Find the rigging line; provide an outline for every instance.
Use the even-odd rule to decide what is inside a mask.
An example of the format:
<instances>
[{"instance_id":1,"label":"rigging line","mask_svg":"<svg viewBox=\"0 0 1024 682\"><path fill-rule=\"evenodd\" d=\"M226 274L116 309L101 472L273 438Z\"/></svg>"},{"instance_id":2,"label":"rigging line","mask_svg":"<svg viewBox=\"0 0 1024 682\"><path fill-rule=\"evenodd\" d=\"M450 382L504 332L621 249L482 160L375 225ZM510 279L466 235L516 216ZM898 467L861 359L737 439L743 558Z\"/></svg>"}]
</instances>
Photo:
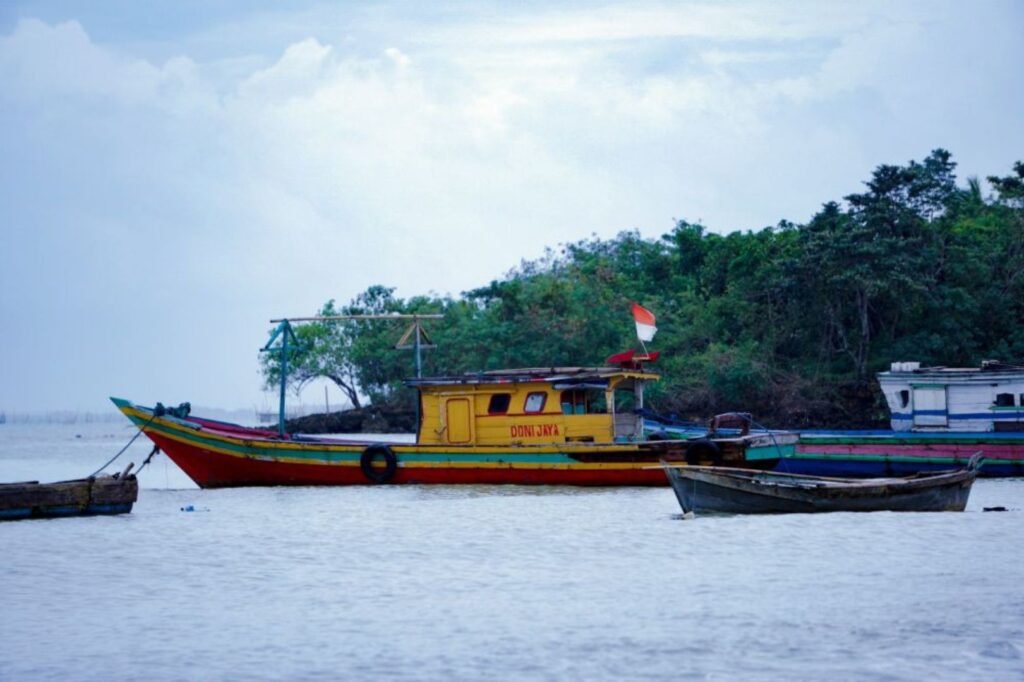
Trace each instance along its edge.
<instances>
[{"instance_id":1,"label":"rigging line","mask_svg":"<svg viewBox=\"0 0 1024 682\"><path fill-rule=\"evenodd\" d=\"M773 431L754 420L750 415L741 415L741 418L745 420L753 429L759 429L763 431L767 434L776 450L780 459L783 458L783 455L781 447L778 442Z\"/></svg>"},{"instance_id":2,"label":"rigging line","mask_svg":"<svg viewBox=\"0 0 1024 682\"><path fill-rule=\"evenodd\" d=\"M155 455L160 453L160 448L155 444L149 454L135 473L136 477L142 472L151 461Z\"/></svg>"},{"instance_id":3,"label":"rigging line","mask_svg":"<svg viewBox=\"0 0 1024 682\"><path fill-rule=\"evenodd\" d=\"M775 447L780 459L783 458L783 454L781 448L778 443L772 430L769 429L761 425L755 421L751 418L748 418L748 421L756 428L766 431Z\"/></svg>"},{"instance_id":4,"label":"rigging line","mask_svg":"<svg viewBox=\"0 0 1024 682\"><path fill-rule=\"evenodd\" d=\"M127 450L143 431L156 417L155 412L146 423L139 427L138 431L133 436L124 447L101 467L91 474L91 477L94 477L104 470Z\"/></svg>"}]
</instances>

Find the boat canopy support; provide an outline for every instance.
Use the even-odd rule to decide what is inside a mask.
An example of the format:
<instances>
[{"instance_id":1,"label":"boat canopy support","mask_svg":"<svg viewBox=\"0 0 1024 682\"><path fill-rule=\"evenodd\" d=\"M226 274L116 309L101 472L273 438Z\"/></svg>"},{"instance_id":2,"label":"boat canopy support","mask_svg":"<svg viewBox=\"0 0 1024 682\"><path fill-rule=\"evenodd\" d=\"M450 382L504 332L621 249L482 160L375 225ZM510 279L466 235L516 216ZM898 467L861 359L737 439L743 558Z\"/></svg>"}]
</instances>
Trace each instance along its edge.
<instances>
[{"instance_id":1,"label":"boat canopy support","mask_svg":"<svg viewBox=\"0 0 1024 682\"><path fill-rule=\"evenodd\" d=\"M278 350L280 355L280 386L278 431L281 438L285 438L285 397L287 382L287 366L289 351L289 339L298 347L299 341L295 334L289 319L282 319L272 333L270 339L260 351L267 352L272 350L272 345L281 336L281 344Z\"/></svg>"},{"instance_id":2,"label":"boat canopy support","mask_svg":"<svg viewBox=\"0 0 1024 682\"><path fill-rule=\"evenodd\" d=\"M285 397L287 382L287 362L289 350L289 340L298 347L300 343L294 332L292 322L315 322L357 320L412 320L412 325L401 338L396 348L403 349L415 349L417 379L421 376L421 350L434 347L422 326L421 321L425 319L442 319L444 314L395 314L363 314L283 318L270 320L271 324L277 324L269 340L260 351L270 352L276 340L281 336L281 345L276 349L280 354L280 364L281 368L278 431L281 438L285 438ZM413 336L413 343L409 344L409 338Z\"/></svg>"}]
</instances>

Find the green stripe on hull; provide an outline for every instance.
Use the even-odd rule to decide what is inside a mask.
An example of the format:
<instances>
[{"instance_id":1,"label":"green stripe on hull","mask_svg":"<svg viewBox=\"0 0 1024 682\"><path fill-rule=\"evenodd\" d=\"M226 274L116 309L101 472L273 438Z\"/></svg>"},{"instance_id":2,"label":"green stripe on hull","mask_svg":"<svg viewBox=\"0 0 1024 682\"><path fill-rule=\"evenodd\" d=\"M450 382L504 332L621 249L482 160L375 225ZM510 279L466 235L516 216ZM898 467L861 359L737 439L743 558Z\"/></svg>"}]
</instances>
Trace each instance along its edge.
<instances>
[{"instance_id":1,"label":"green stripe on hull","mask_svg":"<svg viewBox=\"0 0 1024 682\"><path fill-rule=\"evenodd\" d=\"M400 455L403 462L418 463L435 463L462 462L469 460L476 462L487 463L559 464L577 463L577 461L561 453L537 454L506 452L492 454L443 452L435 453L425 453L394 448L395 453Z\"/></svg>"},{"instance_id":2,"label":"green stripe on hull","mask_svg":"<svg viewBox=\"0 0 1024 682\"><path fill-rule=\"evenodd\" d=\"M751 446L745 452L745 459L749 461L760 461L773 459L793 457L796 450L795 444L785 444L787 445Z\"/></svg>"},{"instance_id":3,"label":"green stripe on hull","mask_svg":"<svg viewBox=\"0 0 1024 682\"><path fill-rule=\"evenodd\" d=\"M163 420L150 422L135 415L131 415L132 422L148 431L174 440L186 442L192 446L250 458L315 463L358 465L363 452L369 443L308 444L293 441L277 443L251 442L244 444L221 437L209 436L192 427L169 424ZM407 464L437 464L464 463L538 465L579 464L579 461L559 450L557 446L542 446L547 452L528 451L520 452L513 449L463 450L434 450L430 447L407 444L389 444L393 451ZM579 450L580 452L597 453L607 450L622 451L622 446L609 446L608 448L594 447Z\"/></svg>"},{"instance_id":4,"label":"green stripe on hull","mask_svg":"<svg viewBox=\"0 0 1024 682\"><path fill-rule=\"evenodd\" d=\"M865 436L854 436L850 437L832 436L800 435L800 443L805 446L824 445L850 445L854 446L873 445L898 445L905 446L940 445L946 444L953 445L965 444L972 445L1015 444L1018 440L1014 438L1000 438L994 441L992 435L966 436L940 436L932 438L923 435L915 437ZM1019 440L1024 442L1024 434Z\"/></svg>"},{"instance_id":5,"label":"green stripe on hull","mask_svg":"<svg viewBox=\"0 0 1024 682\"><path fill-rule=\"evenodd\" d=\"M804 451L786 456L789 459L823 461L879 462L918 463L943 464L964 460L964 456L956 457L952 456L935 457L913 456L858 454L816 453Z\"/></svg>"}]
</instances>

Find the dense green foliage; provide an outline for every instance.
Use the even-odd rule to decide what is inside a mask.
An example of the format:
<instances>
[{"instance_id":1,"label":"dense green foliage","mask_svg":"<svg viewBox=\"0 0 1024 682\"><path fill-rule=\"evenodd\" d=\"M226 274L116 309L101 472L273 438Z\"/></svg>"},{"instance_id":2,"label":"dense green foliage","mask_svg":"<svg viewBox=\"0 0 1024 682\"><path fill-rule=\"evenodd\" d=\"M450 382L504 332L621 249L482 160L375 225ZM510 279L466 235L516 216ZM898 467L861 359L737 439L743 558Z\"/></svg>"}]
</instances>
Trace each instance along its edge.
<instances>
[{"instance_id":1,"label":"dense green foliage","mask_svg":"<svg viewBox=\"0 0 1024 682\"><path fill-rule=\"evenodd\" d=\"M651 400L656 409L694 418L734 409L752 410L765 423L789 426L868 425L887 414L873 382L874 373L901 359L939 365L973 365L987 358L1024 360L1024 164L1018 162L1010 176L988 178L996 194L985 197L977 179L958 187L950 154L938 149L921 162L876 168L864 191L825 205L805 226L784 222L761 230L720 235L683 220L659 240L647 240L632 232L566 245L458 298L423 296L402 301L387 287L373 286L339 311L330 300L319 313L443 312L446 318L428 326L437 348L425 354L425 373L436 375L506 367L601 364L610 354L637 346L629 305L634 300L657 313L659 332L651 347L664 354L656 367L665 377ZM290 383L299 384L317 376L330 377L356 401L359 391L373 401L407 402L413 397L400 381L414 372L411 353L393 348L403 328L393 321L313 322L298 330L307 345L292 358L298 369ZM270 386L278 379L275 355L265 354L264 375Z\"/></svg>"}]
</instances>

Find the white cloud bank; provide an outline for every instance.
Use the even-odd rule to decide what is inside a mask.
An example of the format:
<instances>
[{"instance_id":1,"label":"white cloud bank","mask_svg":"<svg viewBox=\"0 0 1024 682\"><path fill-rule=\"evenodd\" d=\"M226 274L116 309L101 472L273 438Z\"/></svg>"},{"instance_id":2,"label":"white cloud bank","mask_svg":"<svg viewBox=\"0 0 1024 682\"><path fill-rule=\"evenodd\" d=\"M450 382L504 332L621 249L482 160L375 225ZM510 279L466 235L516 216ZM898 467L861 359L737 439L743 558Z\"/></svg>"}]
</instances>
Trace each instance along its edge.
<instances>
[{"instance_id":1,"label":"white cloud bank","mask_svg":"<svg viewBox=\"0 0 1024 682\"><path fill-rule=\"evenodd\" d=\"M0 360L0 410L98 405L107 392L147 402L184 400L232 407L260 401L255 357L271 317L308 314L329 297L345 301L374 282L399 287L401 295L461 291L484 283L547 246L636 227L650 237L670 230L673 218L701 220L714 230L755 229L782 219L805 221L823 202L857 190L876 164L920 158L937 145L951 149L965 174L1000 173L1023 155L1020 10L1012 3L828 6L718 3L419 16L314 11L296 14L283 43L272 40L281 15L237 19L272 52L252 53L237 38L211 56L232 23L181 36L176 56L156 58L127 41L98 43L84 24L23 18L0 41L0 184L4 245L0 258L0 313L10 345Z\"/></svg>"}]
</instances>

